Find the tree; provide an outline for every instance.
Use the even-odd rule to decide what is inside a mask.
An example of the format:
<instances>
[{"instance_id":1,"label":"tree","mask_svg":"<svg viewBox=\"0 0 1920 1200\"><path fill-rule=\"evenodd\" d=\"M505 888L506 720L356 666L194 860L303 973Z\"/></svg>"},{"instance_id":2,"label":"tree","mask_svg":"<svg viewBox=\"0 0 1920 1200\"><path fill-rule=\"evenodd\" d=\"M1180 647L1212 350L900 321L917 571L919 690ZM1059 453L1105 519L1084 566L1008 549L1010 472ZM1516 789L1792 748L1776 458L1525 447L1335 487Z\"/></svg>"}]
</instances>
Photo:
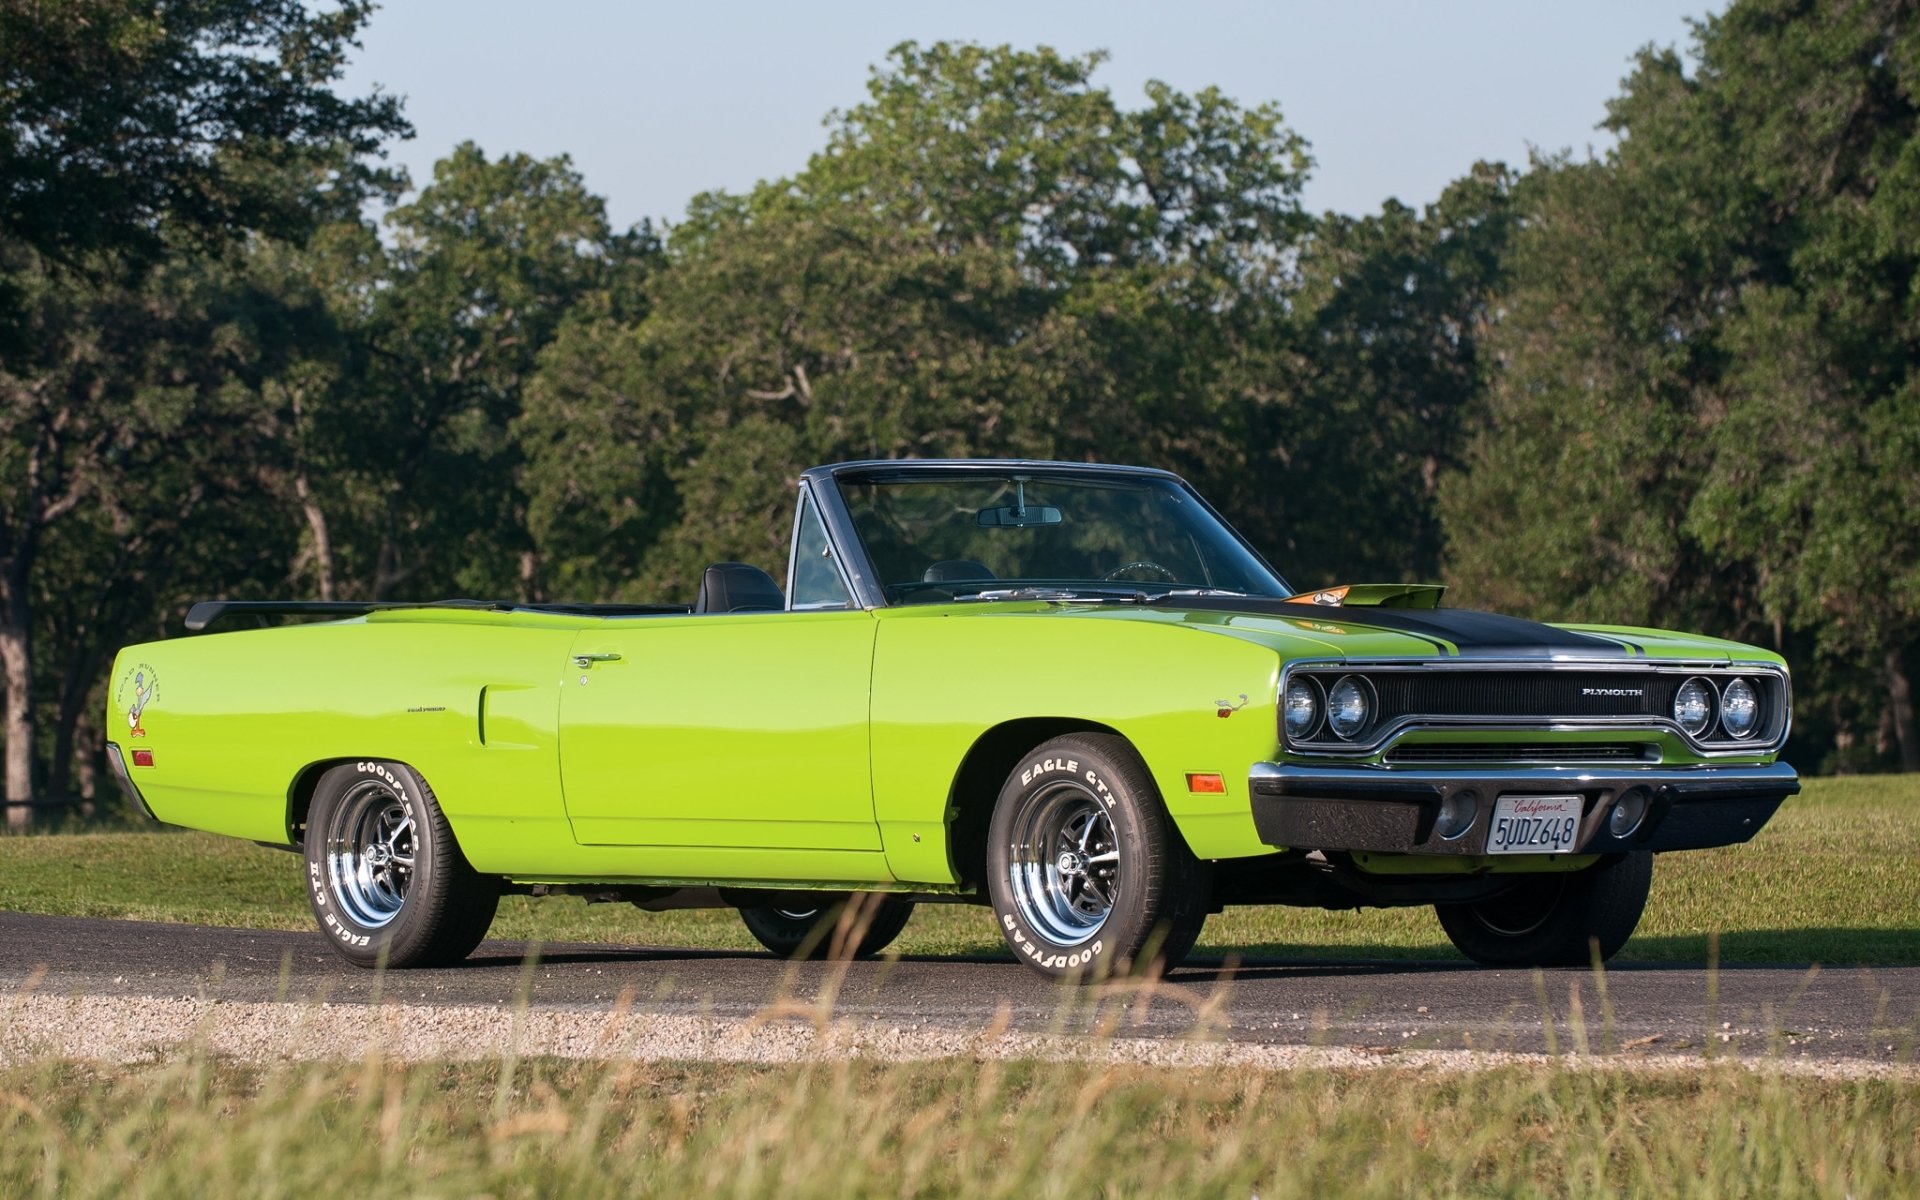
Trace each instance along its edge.
<instances>
[{"instance_id":1,"label":"tree","mask_svg":"<svg viewBox=\"0 0 1920 1200\"><path fill-rule=\"evenodd\" d=\"M387 218L396 238L367 307L364 330L370 351L369 398L347 432L357 446L378 445L377 455L360 454L348 474L360 480L362 535L372 557L360 565L355 591L370 597L446 592L538 598L543 588L533 547L525 538L525 502L518 489L519 451L511 433L522 408L522 392L542 350L576 306L587 305L608 319L633 319L643 311L642 284L659 249L646 225L620 234L609 228L601 199L591 194L565 157L542 161L514 153L492 160L470 143L436 164L432 183Z\"/></svg>"},{"instance_id":2,"label":"tree","mask_svg":"<svg viewBox=\"0 0 1920 1200\"><path fill-rule=\"evenodd\" d=\"M703 196L670 237L645 322L570 327L545 358L523 422L534 525L584 581L582 549L612 515L619 570L605 589L690 597L705 562L735 556L779 568L792 479L806 465L843 458L984 454L1148 458L1208 476L1224 470L1264 366L1286 260L1309 225L1296 200L1309 160L1272 105L1245 109L1211 90L1188 96L1151 84L1144 109L1125 110L1090 78L1102 59L944 43L924 48L906 43L872 76L867 103L832 118L827 147L798 175L737 196ZM594 445L579 429L625 433Z\"/></svg>"},{"instance_id":3,"label":"tree","mask_svg":"<svg viewBox=\"0 0 1920 1200\"><path fill-rule=\"evenodd\" d=\"M1527 184L1526 219L1493 348L1504 364L1493 380L1487 423L1446 496L1456 578L1470 590L1524 608L1597 618L1637 614L1793 647L1814 669L1801 673L1801 730L1822 725L1844 750L1862 721L1885 729L1888 753L1906 769L1920 769L1910 683L1920 638L1920 533L1910 515L1920 497L1920 317L1913 308L1920 239L1920 25L1913 3L1852 4L1833 0L1746 0L1694 26L1694 71L1674 52L1646 51L1608 118L1621 143L1599 163L1546 163ZM1879 703L1856 691L1863 666L1878 678Z\"/></svg>"},{"instance_id":4,"label":"tree","mask_svg":"<svg viewBox=\"0 0 1920 1200\"><path fill-rule=\"evenodd\" d=\"M283 177L326 164L353 170L387 136L408 132L395 97L342 98L332 90L373 5L351 0L318 11L298 0L5 0L0 3L0 237L68 266L98 271L102 255L125 264L154 260L165 250L162 227L215 245L248 228L296 237L313 223L313 209L325 194L286 190Z\"/></svg>"},{"instance_id":5,"label":"tree","mask_svg":"<svg viewBox=\"0 0 1920 1200\"><path fill-rule=\"evenodd\" d=\"M1273 544L1283 545L1298 582L1439 577L1444 539L1438 504L1439 479L1459 466L1461 450L1480 402L1486 366L1482 349L1517 218L1511 198L1516 177L1501 165L1480 163L1421 213L1390 199L1378 214L1355 218L1328 213L1305 244L1290 313L1297 388L1262 411L1258 442L1270 448L1261 475L1286 481L1267 511Z\"/></svg>"},{"instance_id":6,"label":"tree","mask_svg":"<svg viewBox=\"0 0 1920 1200\"><path fill-rule=\"evenodd\" d=\"M109 404L122 385L97 371L103 362L139 360L139 347L119 341L148 323L130 316L125 325L72 325L139 293L147 316L166 298L139 292L141 272L184 244L208 253L252 229L297 237L327 207L357 202L369 180L361 160L384 135L405 131L393 98L341 99L330 90L369 7L353 0L321 13L295 0L190 0L162 5L131 0L77 0L61 3L0 2L0 396L0 675L4 676L5 791L8 800L26 800L33 789L35 740L33 635L36 568L52 530L106 493L124 465L129 438L165 431L180 393L166 383L142 400L145 415L122 423ZM305 186L315 171L326 173L321 186Z\"/></svg>"},{"instance_id":7,"label":"tree","mask_svg":"<svg viewBox=\"0 0 1920 1200\"><path fill-rule=\"evenodd\" d=\"M235 285L223 262L195 257L162 264L136 287L104 288L63 271L20 274L33 353L20 374L0 369L0 472L21 485L0 490L0 660L5 663L8 769L20 777L10 799L28 799L35 781L36 694L54 696L53 782L64 783L74 729L96 680L131 625L145 625L182 590L209 582L205 571L218 571L227 587L263 545L255 517L220 515L222 504L247 510L254 496L250 465L262 458L248 380L275 371L286 341L262 326L261 298ZM35 643L60 647L44 668L31 652ZM230 530L256 522L235 554Z\"/></svg>"}]
</instances>

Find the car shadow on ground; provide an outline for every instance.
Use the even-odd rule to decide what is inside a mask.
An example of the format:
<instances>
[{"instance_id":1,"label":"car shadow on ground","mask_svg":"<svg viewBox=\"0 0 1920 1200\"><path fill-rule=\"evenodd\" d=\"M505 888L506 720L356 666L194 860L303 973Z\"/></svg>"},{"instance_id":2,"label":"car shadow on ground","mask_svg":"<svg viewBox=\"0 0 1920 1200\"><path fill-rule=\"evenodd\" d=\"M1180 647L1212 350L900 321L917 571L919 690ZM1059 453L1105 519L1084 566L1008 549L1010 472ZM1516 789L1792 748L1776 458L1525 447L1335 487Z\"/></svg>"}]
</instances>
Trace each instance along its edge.
<instances>
[{"instance_id":1,"label":"car shadow on ground","mask_svg":"<svg viewBox=\"0 0 1920 1200\"><path fill-rule=\"evenodd\" d=\"M1835 967L1920 965L1920 933L1893 930L1803 929L1740 931L1720 938L1717 956L1704 935L1634 939L1606 968L1615 972L1697 971L1712 965L1723 971L1806 969L1818 964ZM1332 953L1324 946L1266 943L1232 947L1207 947L1169 977L1182 983L1204 983L1228 979L1297 978L1449 973L1488 970L1468 961L1444 943L1412 949L1396 947L1379 956L1351 946ZM741 948L668 947L637 945L488 941L455 969L493 970L523 968L530 950L542 966L629 964L647 962L781 962L765 951ZM874 960L875 964L1018 966L1007 953L958 953L954 954L911 954ZM1586 972L1584 965L1558 969Z\"/></svg>"}]
</instances>

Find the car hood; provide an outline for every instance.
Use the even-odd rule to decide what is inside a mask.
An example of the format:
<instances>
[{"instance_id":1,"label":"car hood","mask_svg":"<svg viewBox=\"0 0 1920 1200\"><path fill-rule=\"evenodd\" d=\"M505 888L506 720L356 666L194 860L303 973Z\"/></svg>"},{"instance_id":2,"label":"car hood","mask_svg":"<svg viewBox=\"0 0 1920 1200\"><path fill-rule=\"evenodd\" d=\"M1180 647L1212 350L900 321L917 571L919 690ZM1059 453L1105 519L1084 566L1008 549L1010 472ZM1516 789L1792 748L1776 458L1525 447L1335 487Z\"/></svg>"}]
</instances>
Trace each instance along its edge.
<instances>
[{"instance_id":1,"label":"car hood","mask_svg":"<svg viewBox=\"0 0 1920 1200\"><path fill-rule=\"evenodd\" d=\"M1660 630L1610 626L1550 624L1468 609L1323 605L1255 597L1182 596L1144 607L1072 606L1064 611L1107 619L1170 621L1199 630L1266 644L1286 657L1331 656L1352 659L1428 657L1512 661L1681 659L1700 662L1777 661L1777 656L1732 641Z\"/></svg>"}]
</instances>

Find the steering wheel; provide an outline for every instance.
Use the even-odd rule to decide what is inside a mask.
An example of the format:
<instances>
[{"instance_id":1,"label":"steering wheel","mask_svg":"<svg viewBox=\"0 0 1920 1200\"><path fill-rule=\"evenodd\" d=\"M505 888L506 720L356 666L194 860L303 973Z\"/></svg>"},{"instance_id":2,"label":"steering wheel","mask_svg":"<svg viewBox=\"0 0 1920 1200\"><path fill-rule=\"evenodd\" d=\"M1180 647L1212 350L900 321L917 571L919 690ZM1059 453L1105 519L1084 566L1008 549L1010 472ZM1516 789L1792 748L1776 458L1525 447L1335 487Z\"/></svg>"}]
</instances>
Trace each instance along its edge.
<instances>
[{"instance_id":1,"label":"steering wheel","mask_svg":"<svg viewBox=\"0 0 1920 1200\"><path fill-rule=\"evenodd\" d=\"M1157 572L1166 582L1179 583L1179 577L1165 566L1150 560L1137 560L1118 566L1101 576L1102 581L1113 581L1125 573L1140 569L1147 569Z\"/></svg>"}]
</instances>

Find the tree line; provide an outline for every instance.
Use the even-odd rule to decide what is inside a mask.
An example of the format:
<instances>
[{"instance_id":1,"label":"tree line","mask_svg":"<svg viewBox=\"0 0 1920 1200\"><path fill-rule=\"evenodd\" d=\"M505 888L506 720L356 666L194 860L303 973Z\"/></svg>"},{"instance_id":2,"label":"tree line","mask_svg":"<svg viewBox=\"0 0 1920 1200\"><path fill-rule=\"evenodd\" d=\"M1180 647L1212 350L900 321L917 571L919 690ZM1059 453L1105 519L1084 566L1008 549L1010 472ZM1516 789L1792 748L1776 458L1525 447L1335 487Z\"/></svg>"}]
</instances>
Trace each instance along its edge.
<instances>
[{"instance_id":1,"label":"tree line","mask_svg":"<svg viewBox=\"0 0 1920 1200\"><path fill-rule=\"evenodd\" d=\"M1919 662L1920 296L1920 26L1911 3L1745 0L1693 27L1689 54L1647 49L1608 110L1618 145L1599 159L1472 165L1431 205L1347 217L1301 206L1312 152L1275 106L1157 85L1124 99L1099 84L1101 56L949 43L896 47L802 171L743 192L702 194L673 224L616 229L570 162L457 146L411 194L376 151L407 128L396 100L334 91L369 6L352 2L319 14L297 0L0 0L0 642L7 798L99 794L105 674L120 644L177 633L187 603L212 596L689 600L708 561L783 564L792 478L807 465L850 458L997 455L1141 462L1179 470L1216 501L1293 583L1441 578L1454 602L1534 616L1696 628L1781 649L1797 671L1795 759L1804 769L1920 768L1909 683Z\"/></svg>"}]
</instances>

